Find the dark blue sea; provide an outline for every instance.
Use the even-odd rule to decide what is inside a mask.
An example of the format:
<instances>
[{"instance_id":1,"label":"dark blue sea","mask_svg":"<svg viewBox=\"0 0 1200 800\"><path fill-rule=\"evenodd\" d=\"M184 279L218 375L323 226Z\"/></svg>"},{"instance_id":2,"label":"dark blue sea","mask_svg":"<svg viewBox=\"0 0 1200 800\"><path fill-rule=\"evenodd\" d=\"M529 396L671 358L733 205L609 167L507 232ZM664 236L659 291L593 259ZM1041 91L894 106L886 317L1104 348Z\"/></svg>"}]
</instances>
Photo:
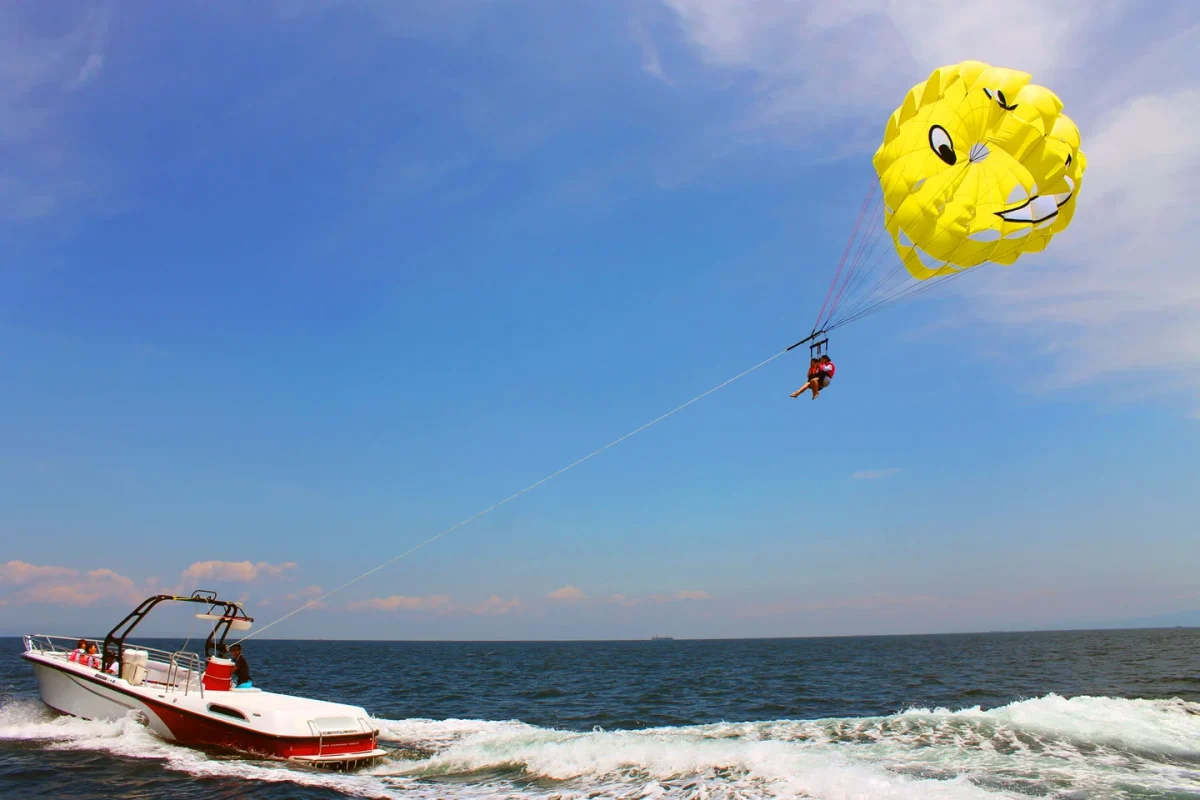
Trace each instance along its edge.
<instances>
[{"instance_id":1,"label":"dark blue sea","mask_svg":"<svg viewBox=\"0 0 1200 800\"><path fill-rule=\"evenodd\" d=\"M89 722L55 715L42 706L19 639L0 639L0 798L140 799L177 797L198 800L329 798L812 798L835 800L890 798L1200 798L1200 629L1147 630L765 640L479 643L249 641L247 652L257 687L362 705L376 718L391 756L383 763L358 773L332 773L244 758L212 755L164 743L133 721ZM145 640L171 649L179 643Z\"/></svg>"}]
</instances>

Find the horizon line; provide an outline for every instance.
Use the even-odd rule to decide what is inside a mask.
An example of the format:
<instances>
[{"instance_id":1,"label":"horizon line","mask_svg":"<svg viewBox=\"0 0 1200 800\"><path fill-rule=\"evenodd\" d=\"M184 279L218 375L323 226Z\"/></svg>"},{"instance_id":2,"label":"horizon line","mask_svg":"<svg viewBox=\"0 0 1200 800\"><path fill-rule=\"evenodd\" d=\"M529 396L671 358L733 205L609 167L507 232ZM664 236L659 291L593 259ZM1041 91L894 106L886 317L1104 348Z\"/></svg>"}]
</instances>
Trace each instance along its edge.
<instances>
[{"instance_id":1,"label":"horizon line","mask_svg":"<svg viewBox=\"0 0 1200 800\"><path fill-rule=\"evenodd\" d=\"M891 638L938 636L978 636L1020 634L1087 633L1114 631L1191 630L1200 630L1200 624L1168 624L1144 626L1110 626L1086 628L995 629L990 630L871 634L842 634L736 637L670 637L669 641L710 642L764 641L815 639ZM655 641L649 636L633 638L481 639L372 639L315 637L293 638L262 638L255 641L274 642L306 642L387 643L391 642L408 643L500 644L513 643L602 643ZM39 633L15 634L0 633L0 639L19 639L27 635L61 635ZM180 637L158 635L134 637L140 639L172 639Z\"/></svg>"}]
</instances>

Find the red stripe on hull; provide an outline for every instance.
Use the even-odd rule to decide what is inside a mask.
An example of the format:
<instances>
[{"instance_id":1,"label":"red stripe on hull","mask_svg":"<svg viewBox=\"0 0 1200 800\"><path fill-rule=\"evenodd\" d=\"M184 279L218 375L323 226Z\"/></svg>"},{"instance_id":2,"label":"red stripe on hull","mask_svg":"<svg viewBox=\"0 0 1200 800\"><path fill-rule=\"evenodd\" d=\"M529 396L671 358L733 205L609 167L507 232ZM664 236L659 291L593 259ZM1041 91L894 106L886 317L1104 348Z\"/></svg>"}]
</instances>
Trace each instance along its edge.
<instances>
[{"instance_id":1,"label":"red stripe on hull","mask_svg":"<svg viewBox=\"0 0 1200 800\"><path fill-rule=\"evenodd\" d=\"M285 759L299 757L342 756L348 761L376 750L376 731L368 732L305 737L280 736L261 732L218 719L136 692L131 692L104 679L62 668L54 664L38 660L38 664L71 676L75 679L101 687L106 691L127 697L150 710L168 730L175 741L180 745L224 749L249 754ZM70 711L54 710L74 716Z\"/></svg>"},{"instance_id":2,"label":"red stripe on hull","mask_svg":"<svg viewBox=\"0 0 1200 800\"><path fill-rule=\"evenodd\" d=\"M148 703L180 744L213 747L285 759L300 756L352 755L375 750L375 735L366 733L335 735L326 736L322 739L302 737L281 737L264 734L183 711L170 705L149 701Z\"/></svg>"}]
</instances>

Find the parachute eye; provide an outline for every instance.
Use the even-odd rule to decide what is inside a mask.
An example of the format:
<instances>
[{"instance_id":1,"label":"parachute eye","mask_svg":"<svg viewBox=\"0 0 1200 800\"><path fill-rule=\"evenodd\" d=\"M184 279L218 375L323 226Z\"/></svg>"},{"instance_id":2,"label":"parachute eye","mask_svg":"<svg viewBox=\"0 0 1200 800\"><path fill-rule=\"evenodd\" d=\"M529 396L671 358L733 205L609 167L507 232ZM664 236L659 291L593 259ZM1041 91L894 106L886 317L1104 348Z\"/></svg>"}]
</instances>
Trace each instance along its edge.
<instances>
[{"instance_id":1,"label":"parachute eye","mask_svg":"<svg viewBox=\"0 0 1200 800\"><path fill-rule=\"evenodd\" d=\"M1004 110L1012 111L1017 108L1017 104L1009 105L1003 90L996 90L994 93L991 89L984 88L983 90L988 97L996 101Z\"/></svg>"},{"instance_id":2,"label":"parachute eye","mask_svg":"<svg viewBox=\"0 0 1200 800\"><path fill-rule=\"evenodd\" d=\"M1072 161L1072 157L1069 153L1068 155L1065 162L1065 166L1068 167L1071 165Z\"/></svg>"},{"instance_id":3,"label":"parachute eye","mask_svg":"<svg viewBox=\"0 0 1200 800\"><path fill-rule=\"evenodd\" d=\"M952 141L945 129L938 125L935 125L930 128L929 135L929 141L931 149L948 165L954 165L957 160Z\"/></svg>"}]
</instances>

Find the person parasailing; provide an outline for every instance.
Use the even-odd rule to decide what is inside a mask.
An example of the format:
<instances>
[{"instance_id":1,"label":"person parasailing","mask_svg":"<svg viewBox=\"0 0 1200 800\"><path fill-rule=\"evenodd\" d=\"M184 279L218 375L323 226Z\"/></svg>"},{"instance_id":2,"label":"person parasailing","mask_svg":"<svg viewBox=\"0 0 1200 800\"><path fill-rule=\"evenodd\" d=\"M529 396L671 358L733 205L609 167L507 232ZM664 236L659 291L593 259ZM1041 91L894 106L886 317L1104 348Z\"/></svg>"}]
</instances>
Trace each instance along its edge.
<instances>
[{"instance_id":1,"label":"person parasailing","mask_svg":"<svg viewBox=\"0 0 1200 800\"><path fill-rule=\"evenodd\" d=\"M805 391L812 390L812 399L816 399L820 391L828 386L834 375L836 367L828 355L823 355L819 358L815 357L811 359L806 384L790 395L794 399Z\"/></svg>"},{"instance_id":2,"label":"person parasailing","mask_svg":"<svg viewBox=\"0 0 1200 800\"><path fill-rule=\"evenodd\" d=\"M791 394L791 398L797 398L801 393L809 388L813 383L813 381L819 378L821 373L819 358L812 356L806 378L806 382L802 388Z\"/></svg>"}]
</instances>

